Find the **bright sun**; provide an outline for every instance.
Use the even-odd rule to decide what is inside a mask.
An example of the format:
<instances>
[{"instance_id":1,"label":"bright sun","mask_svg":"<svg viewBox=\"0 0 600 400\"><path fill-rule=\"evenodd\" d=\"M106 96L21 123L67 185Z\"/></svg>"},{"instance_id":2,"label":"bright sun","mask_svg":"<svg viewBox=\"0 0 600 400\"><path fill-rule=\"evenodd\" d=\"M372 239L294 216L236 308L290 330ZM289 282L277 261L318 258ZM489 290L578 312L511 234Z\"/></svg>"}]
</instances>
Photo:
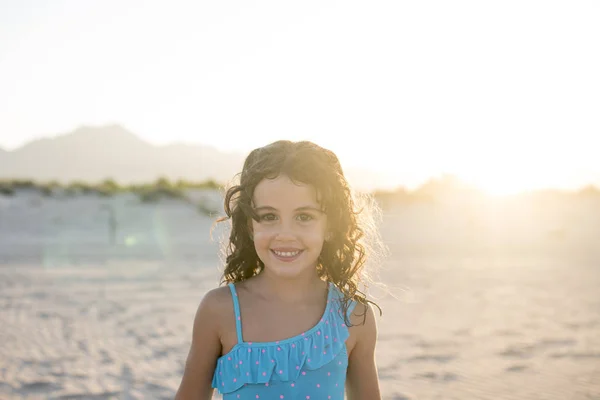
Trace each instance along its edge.
<instances>
[{"instance_id":1,"label":"bright sun","mask_svg":"<svg viewBox=\"0 0 600 400\"><path fill-rule=\"evenodd\" d=\"M487 194L493 196L507 196L539 188L542 182L536 181L536 177L523 171L509 171L505 170L499 171L481 170L477 172L471 171L471 173L459 175L459 179L462 179L471 184L476 186Z\"/></svg>"}]
</instances>

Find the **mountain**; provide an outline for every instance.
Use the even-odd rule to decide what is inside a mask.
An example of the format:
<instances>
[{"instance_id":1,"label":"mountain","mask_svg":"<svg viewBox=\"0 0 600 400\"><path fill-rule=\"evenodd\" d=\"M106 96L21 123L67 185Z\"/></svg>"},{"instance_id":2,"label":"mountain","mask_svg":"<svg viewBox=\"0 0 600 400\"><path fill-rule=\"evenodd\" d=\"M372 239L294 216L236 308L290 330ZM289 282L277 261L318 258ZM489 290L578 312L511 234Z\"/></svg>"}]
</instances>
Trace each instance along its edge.
<instances>
[{"instance_id":1,"label":"mountain","mask_svg":"<svg viewBox=\"0 0 600 400\"><path fill-rule=\"evenodd\" d=\"M199 181L214 179L221 182L229 181L240 169L245 155L223 153L209 146L176 144L164 146L155 146L146 142L119 125L99 127L82 127L70 133L50 138L37 139L11 152L0 151L0 179L32 179L40 181L56 180L62 182L80 180L90 182L97 182L108 178L112 178L122 183L149 182L161 177Z\"/></svg>"},{"instance_id":2,"label":"mountain","mask_svg":"<svg viewBox=\"0 0 600 400\"><path fill-rule=\"evenodd\" d=\"M176 143L163 146L153 146L118 124L98 127L81 127L72 132L50 138L44 138L32 141L13 151L0 150L0 179L30 179L45 182L54 180L65 183L78 180L92 183L111 178L123 184L152 182L161 176L172 180L183 179L196 182L211 179L227 184L241 169L246 154L221 152L209 146ZM366 190L383 187L390 182L390 178L379 173L360 168L349 168L345 170L347 178L355 188Z\"/></svg>"}]
</instances>

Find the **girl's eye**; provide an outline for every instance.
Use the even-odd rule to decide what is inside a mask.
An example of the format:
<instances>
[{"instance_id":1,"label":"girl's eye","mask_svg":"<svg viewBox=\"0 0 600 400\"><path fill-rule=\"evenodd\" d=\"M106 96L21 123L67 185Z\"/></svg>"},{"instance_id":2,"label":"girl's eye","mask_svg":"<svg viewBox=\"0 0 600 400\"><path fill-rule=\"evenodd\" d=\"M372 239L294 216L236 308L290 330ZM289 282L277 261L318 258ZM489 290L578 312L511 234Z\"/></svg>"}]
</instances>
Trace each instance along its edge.
<instances>
[{"instance_id":1,"label":"girl's eye","mask_svg":"<svg viewBox=\"0 0 600 400\"><path fill-rule=\"evenodd\" d=\"M312 220L313 219L314 219L312 215L306 214L301 214L296 218L302 222L307 222Z\"/></svg>"},{"instance_id":2,"label":"girl's eye","mask_svg":"<svg viewBox=\"0 0 600 400\"><path fill-rule=\"evenodd\" d=\"M272 221L276 220L276 218L275 214L269 213L268 214L264 214L260 216L260 220L263 221Z\"/></svg>"}]
</instances>

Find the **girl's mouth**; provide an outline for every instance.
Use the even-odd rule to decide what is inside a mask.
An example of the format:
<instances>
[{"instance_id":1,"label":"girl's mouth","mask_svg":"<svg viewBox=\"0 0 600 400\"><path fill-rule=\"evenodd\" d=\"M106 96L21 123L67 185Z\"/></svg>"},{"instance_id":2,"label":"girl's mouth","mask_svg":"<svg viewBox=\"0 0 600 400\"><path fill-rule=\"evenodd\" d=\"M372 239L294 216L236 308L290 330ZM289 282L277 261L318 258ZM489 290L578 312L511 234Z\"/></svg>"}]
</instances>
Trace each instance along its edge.
<instances>
[{"instance_id":1,"label":"girl's mouth","mask_svg":"<svg viewBox=\"0 0 600 400\"><path fill-rule=\"evenodd\" d=\"M278 259L285 262L290 262L295 260L300 256L303 251L304 250L287 251L283 251L271 250L272 254Z\"/></svg>"}]
</instances>

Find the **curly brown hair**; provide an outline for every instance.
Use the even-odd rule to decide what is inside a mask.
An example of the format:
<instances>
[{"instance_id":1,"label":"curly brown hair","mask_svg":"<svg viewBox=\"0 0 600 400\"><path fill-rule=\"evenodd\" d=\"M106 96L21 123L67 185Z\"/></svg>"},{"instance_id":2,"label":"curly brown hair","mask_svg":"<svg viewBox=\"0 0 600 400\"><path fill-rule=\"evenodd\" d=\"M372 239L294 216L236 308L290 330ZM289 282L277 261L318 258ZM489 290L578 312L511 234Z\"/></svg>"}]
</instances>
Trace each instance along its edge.
<instances>
[{"instance_id":1,"label":"curly brown hair","mask_svg":"<svg viewBox=\"0 0 600 400\"><path fill-rule=\"evenodd\" d=\"M345 177L338 159L333 152L308 141L295 142L283 140L253 150L246 158L238 183L230 187L225 194L224 207L226 216L218 220L219 222L231 220L231 230L225 250L225 267L222 278L222 283L240 282L259 274L264 268L264 264L257 254L252 239L249 221L251 217L258 222L258 215L254 212L252 199L255 188L264 179L273 179L283 174L293 181L313 186L317 193L320 204L328 219L328 227L331 234L329 240L325 241L318 261L317 270L321 279L333 283L343 295L342 308L347 325L351 326L347 313L350 302L356 301L366 305L370 303L376 306L381 314L381 308L374 302L367 299L365 294L359 287L367 287L368 276L364 271L369 245L365 240L366 230L374 234L373 226L367 222L372 215L374 203L368 204L358 209L356 198ZM377 233L370 238L377 239Z\"/></svg>"}]
</instances>

